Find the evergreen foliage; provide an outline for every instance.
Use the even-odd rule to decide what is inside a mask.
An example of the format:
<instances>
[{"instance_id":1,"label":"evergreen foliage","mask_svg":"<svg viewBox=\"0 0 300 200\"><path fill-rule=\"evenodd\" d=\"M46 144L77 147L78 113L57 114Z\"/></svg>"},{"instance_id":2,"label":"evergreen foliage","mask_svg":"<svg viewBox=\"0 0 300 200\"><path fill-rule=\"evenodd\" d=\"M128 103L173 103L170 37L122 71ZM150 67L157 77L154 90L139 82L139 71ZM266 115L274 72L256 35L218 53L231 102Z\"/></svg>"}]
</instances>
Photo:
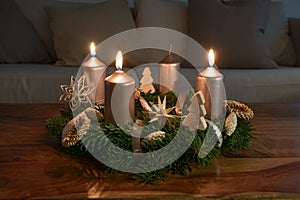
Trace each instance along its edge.
<instances>
[{"instance_id":1,"label":"evergreen foliage","mask_svg":"<svg viewBox=\"0 0 300 200\"><path fill-rule=\"evenodd\" d=\"M132 178L137 181L148 184L158 184L162 181L167 180L168 174L178 174L187 177L194 167L199 166L207 167L224 151L247 149L250 145L253 138L253 128L249 120L238 119L238 124L236 129L231 136L226 135L225 131L222 132L223 138L223 145L219 148L217 143L210 153L206 157L202 159L198 157L198 153L206 135L207 130L204 131L198 130L190 146L179 159L162 169L145 173L133 174ZM111 142L121 149L132 152L132 143L131 136L125 132L129 132L132 126L129 124L121 128L113 124L107 123L103 121L99 121L99 126L90 126L89 133L80 141L72 147L64 148L66 153L75 156L86 155L90 153L85 149L92 151L103 151L108 152L110 156L105 159L112 165L120 160L117 154L114 154L115 149L108 144ZM176 135L181 122L181 118L168 118L161 131L165 131L165 136L148 142L141 139L142 152L152 152L161 149L170 143ZM61 140L63 127L73 118L72 112L69 108L65 108L58 116L48 120L46 127L52 134L56 136L58 140ZM150 118L143 110L139 101L136 101L135 112L135 118L143 121L148 126L142 130L142 138L157 131L158 124L156 122L149 124ZM157 104L158 95L163 98L156 87L155 93L141 94L149 104ZM175 106L178 98L171 92L166 94L167 98L167 108ZM184 135L187 137L192 135L187 127L183 127ZM123 173L107 167L106 172L111 173ZM189 102L184 105L182 112L186 114ZM142 159L140 166L146 167L147 161ZM162 159L168 159L168 155L162 155ZM131 165L133 163L121 163L125 166ZM184 142L187 138L179 138ZM169 114L176 114L174 110ZM103 112L103 109L98 108L99 111Z\"/></svg>"}]
</instances>

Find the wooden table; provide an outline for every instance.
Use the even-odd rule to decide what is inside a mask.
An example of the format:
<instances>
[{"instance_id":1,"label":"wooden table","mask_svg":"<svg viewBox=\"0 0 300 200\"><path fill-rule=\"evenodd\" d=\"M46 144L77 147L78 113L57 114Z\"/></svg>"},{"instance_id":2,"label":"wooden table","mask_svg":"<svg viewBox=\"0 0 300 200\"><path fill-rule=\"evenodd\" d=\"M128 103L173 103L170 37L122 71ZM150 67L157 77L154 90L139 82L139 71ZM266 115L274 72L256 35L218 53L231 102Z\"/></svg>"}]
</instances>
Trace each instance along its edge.
<instances>
[{"instance_id":1,"label":"wooden table","mask_svg":"<svg viewBox=\"0 0 300 200\"><path fill-rule=\"evenodd\" d=\"M189 177L171 176L166 182L159 185L145 185L134 182L125 175L112 175L102 174L99 179L86 179L81 172L78 161L67 157L61 153L59 144L55 139L45 128L46 119L57 115L62 104L39 104L35 105L9 104L0 104L0 199L18 199L35 198L40 199L59 198L83 198L94 197L111 198L164 197L164 199L197 199L203 197L226 197L231 196L236 198L253 197L300 199L300 105L264 104L251 105L257 115L253 122L256 129L255 134L257 138L249 151L243 152L236 158L220 158L212 165L206 169L196 169Z\"/></svg>"}]
</instances>

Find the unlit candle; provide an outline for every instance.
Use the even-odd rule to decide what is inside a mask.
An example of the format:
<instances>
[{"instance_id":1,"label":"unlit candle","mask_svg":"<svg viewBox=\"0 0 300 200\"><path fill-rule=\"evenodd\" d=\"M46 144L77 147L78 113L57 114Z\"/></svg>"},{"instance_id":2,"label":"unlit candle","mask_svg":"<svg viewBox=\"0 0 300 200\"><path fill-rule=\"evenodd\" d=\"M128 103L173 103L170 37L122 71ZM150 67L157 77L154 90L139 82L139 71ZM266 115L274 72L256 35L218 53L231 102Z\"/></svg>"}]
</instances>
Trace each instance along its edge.
<instances>
[{"instance_id":1,"label":"unlit candle","mask_svg":"<svg viewBox=\"0 0 300 200\"><path fill-rule=\"evenodd\" d=\"M169 52L169 54L160 62L159 69L158 77L159 87L159 91L163 94L164 94L170 91L175 91L178 89L179 81L179 76L180 64L171 54L171 52Z\"/></svg>"}]
</instances>

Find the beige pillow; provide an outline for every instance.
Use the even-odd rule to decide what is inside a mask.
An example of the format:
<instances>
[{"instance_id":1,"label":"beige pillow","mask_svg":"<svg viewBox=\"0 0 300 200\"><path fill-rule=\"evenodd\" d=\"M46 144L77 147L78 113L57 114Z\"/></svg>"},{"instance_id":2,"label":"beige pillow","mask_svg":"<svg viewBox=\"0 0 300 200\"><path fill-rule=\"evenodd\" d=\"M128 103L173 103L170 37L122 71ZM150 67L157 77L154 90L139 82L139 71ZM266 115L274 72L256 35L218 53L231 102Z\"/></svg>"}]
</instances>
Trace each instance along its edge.
<instances>
[{"instance_id":1,"label":"beige pillow","mask_svg":"<svg viewBox=\"0 0 300 200\"><path fill-rule=\"evenodd\" d=\"M287 18L284 5L282 1L276 1L271 3L271 9L268 23L265 34L268 44L270 51L270 56L277 64L287 66L294 66L296 63L296 56L293 44L289 35L288 19Z\"/></svg>"},{"instance_id":2,"label":"beige pillow","mask_svg":"<svg viewBox=\"0 0 300 200\"><path fill-rule=\"evenodd\" d=\"M187 6L184 4L167 0L134 0L135 6L134 12L136 16L135 15L135 19L137 28L146 27L159 27L171 29L182 33L187 34L188 30L187 23ZM148 63L158 63L168 55L167 51L156 49L140 49L126 54L126 66L136 66Z\"/></svg>"},{"instance_id":3,"label":"beige pillow","mask_svg":"<svg viewBox=\"0 0 300 200\"><path fill-rule=\"evenodd\" d=\"M187 34L188 30L187 23L187 7L181 4L165 1L167 0L135 0L136 18L136 27L160 27L172 29L183 33Z\"/></svg>"},{"instance_id":4,"label":"beige pillow","mask_svg":"<svg viewBox=\"0 0 300 200\"><path fill-rule=\"evenodd\" d=\"M0 24L1 28L0 35L0 63L41 63L50 62L50 58L45 47L39 38L34 28L28 19L26 19L13 0L2 0L0 3Z\"/></svg>"},{"instance_id":5,"label":"beige pillow","mask_svg":"<svg viewBox=\"0 0 300 200\"><path fill-rule=\"evenodd\" d=\"M103 41L113 35L129 29L136 28L126 0L110 0L105 2L96 4L77 7L47 7L47 11L49 16L51 30L53 31L53 38L56 52L58 59L58 64L70 66L79 66L82 62L89 52L89 45L92 40L97 44Z\"/></svg>"},{"instance_id":6,"label":"beige pillow","mask_svg":"<svg viewBox=\"0 0 300 200\"><path fill-rule=\"evenodd\" d=\"M190 35L206 49L214 48L216 55L216 63L219 68L272 68L276 67L276 63L270 59L268 46L264 34L265 28L267 23L270 4L270 0L233 0L229 1L215 0L189 0L189 7L188 11L189 21Z\"/></svg>"}]
</instances>

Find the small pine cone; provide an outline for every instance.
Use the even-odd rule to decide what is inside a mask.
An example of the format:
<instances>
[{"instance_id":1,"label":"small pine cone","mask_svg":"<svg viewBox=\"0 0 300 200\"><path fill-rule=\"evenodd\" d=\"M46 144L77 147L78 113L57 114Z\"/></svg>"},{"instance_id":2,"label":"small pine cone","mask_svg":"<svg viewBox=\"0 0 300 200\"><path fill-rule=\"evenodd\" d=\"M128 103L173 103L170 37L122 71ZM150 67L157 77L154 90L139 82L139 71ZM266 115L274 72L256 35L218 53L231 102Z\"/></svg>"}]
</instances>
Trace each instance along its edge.
<instances>
[{"instance_id":1,"label":"small pine cone","mask_svg":"<svg viewBox=\"0 0 300 200\"><path fill-rule=\"evenodd\" d=\"M65 137L62 138L62 145L65 147L70 147L76 144L80 139L80 138L79 134L70 132L66 133Z\"/></svg>"},{"instance_id":2,"label":"small pine cone","mask_svg":"<svg viewBox=\"0 0 300 200\"><path fill-rule=\"evenodd\" d=\"M235 130L237 126L237 116L233 111L232 114L231 112L227 118L226 117L225 124L225 130L227 135L229 136L233 135L232 134Z\"/></svg>"},{"instance_id":3,"label":"small pine cone","mask_svg":"<svg viewBox=\"0 0 300 200\"><path fill-rule=\"evenodd\" d=\"M154 132L145 137L142 141L142 142L151 143L152 141L159 140L163 138L165 138L165 134L167 134L163 131L156 131L158 132Z\"/></svg>"},{"instance_id":4,"label":"small pine cone","mask_svg":"<svg viewBox=\"0 0 300 200\"><path fill-rule=\"evenodd\" d=\"M254 118L254 113L251 108L250 108L246 105L236 101L226 101L226 111L230 113L234 112L239 118L247 120L250 120Z\"/></svg>"}]
</instances>

